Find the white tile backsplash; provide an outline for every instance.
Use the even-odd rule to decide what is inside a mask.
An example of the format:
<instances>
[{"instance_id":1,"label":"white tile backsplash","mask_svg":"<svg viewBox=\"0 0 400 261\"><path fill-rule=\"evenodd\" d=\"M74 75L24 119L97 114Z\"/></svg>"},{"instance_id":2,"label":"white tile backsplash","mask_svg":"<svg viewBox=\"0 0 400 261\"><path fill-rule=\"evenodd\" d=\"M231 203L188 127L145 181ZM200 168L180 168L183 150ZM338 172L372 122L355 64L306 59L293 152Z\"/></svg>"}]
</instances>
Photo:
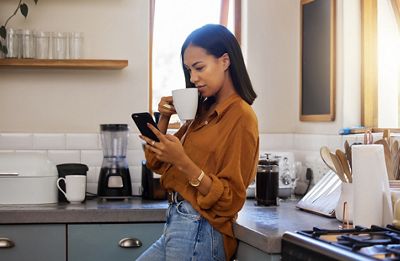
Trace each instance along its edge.
<instances>
[{"instance_id":1,"label":"white tile backsplash","mask_svg":"<svg viewBox=\"0 0 400 261\"><path fill-rule=\"evenodd\" d=\"M101 149L101 145L99 143L99 135L97 134L66 134L66 148L69 149L88 149L86 150L93 149Z\"/></svg>"},{"instance_id":2,"label":"white tile backsplash","mask_svg":"<svg viewBox=\"0 0 400 261\"><path fill-rule=\"evenodd\" d=\"M32 134L20 133L4 133L0 134L0 149L2 150L6 150L13 149L11 150L26 149L33 149L33 136Z\"/></svg>"},{"instance_id":3,"label":"white tile backsplash","mask_svg":"<svg viewBox=\"0 0 400 261\"><path fill-rule=\"evenodd\" d=\"M326 135L304 134L294 134L294 136L292 148L295 150L318 151L319 151L322 146L328 146L331 150L335 150L343 147L342 141L342 137L339 135Z\"/></svg>"},{"instance_id":4,"label":"white tile backsplash","mask_svg":"<svg viewBox=\"0 0 400 261\"><path fill-rule=\"evenodd\" d=\"M131 167L131 165L136 166L141 166L141 161L145 159L144 152L141 148L140 150L128 150L127 153L127 157L128 163Z\"/></svg>"},{"instance_id":5,"label":"white tile backsplash","mask_svg":"<svg viewBox=\"0 0 400 261\"><path fill-rule=\"evenodd\" d=\"M103 154L102 150L81 150L81 163L85 164L89 166L101 166L101 165L103 161Z\"/></svg>"},{"instance_id":6,"label":"white tile backsplash","mask_svg":"<svg viewBox=\"0 0 400 261\"><path fill-rule=\"evenodd\" d=\"M56 164L67 163L81 163L86 164L89 168L87 175L87 191L93 193L97 193L97 185L103 157L100 135L97 133L28 133L0 133L0 153L5 152L30 152L47 154L50 159ZM348 140L350 144L363 141L363 135L344 135L346 136L334 135L301 134L291 133L278 133L270 134L262 133L260 136L260 151L293 151L296 161L301 161L305 166L313 169L316 179L324 172L326 167L320 158L319 153L320 146L327 146L332 150L339 148L343 148L344 141ZM138 137L138 133L130 132L128 140L127 160L131 176L133 195L140 195L141 191L141 162L145 159L141 141ZM374 135L375 140L381 138L381 134Z\"/></svg>"},{"instance_id":7,"label":"white tile backsplash","mask_svg":"<svg viewBox=\"0 0 400 261\"><path fill-rule=\"evenodd\" d=\"M37 133L39 134L33 134L33 148L36 149L41 149L45 150L54 149L66 149L66 138L65 134L43 134Z\"/></svg>"},{"instance_id":8,"label":"white tile backsplash","mask_svg":"<svg viewBox=\"0 0 400 261\"><path fill-rule=\"evenodd\" d=\"M131 182L134 183L141 183L141 166L129 166L129 169L131 178Z\"/></svg>"},{"instance_id":9,"label":"white tile backsplash","mask_svg":"<svg viewBox=\"0 0 400 261\"><path fill-rule=\"evenodd\" d=\"M49 150L48 152L48 156L51 161L57 165L59 164L66 163L80 163L80 151L78 150Z\"/></svg>"},{"instance_id":10,"label":"white tile backsplash","mask_svg":"<svg viewBox=\"0 0 400 261\"><path fill-rule=\"evenodd\" d=\"M138 137L139 133L135 132L131 132L130 134L129 132L128 143L128 150L141 150L142 148L142 140Z\"/></svg>"},{"instance_id":11,"label":"white tile backsplash","mask_svg":"<svg viewBox=\"0 0 400 261\"><path fill-rule=\"evenodd\" d=\"M260 141L260 150L266 150L270 151L271 150L278 150L282 151L287 150L291 150L293 145L293 134L261 134L259 135Z\"/></svg>"},{"instance_id":12,"label":"white tile backsplash","mask_svg":"<svg viewBox=\"0 0 400 261\"><path fill-rule=\"evenodd\" d=\"M30 153L41 154L47 156L47 151L43 150L16 150L15 153Z\"/></svg>"},{"instance_id":13,"label":"white tile backsplash","mask_svg":"<svg viewBox=\"0 0 400 261\"><path fill-rule=\"evenodd\" d=\"M100 168L98 167L92 166L88 166L89 169L87 173L87 182L90 183L95 183L97 184L99 176Z\"/></svg>"},{"instance_id":14,"label":"white tile backsplash","mask_svg":"<svg viewBox=\"0 0 400 261\"><path fill-rule=\"evenodd\" d=\"M97 194L97 181L96 183L88 182L87 181L87 185L86 188L87 192L95 194Z\"/></svg>"}]
</instances>

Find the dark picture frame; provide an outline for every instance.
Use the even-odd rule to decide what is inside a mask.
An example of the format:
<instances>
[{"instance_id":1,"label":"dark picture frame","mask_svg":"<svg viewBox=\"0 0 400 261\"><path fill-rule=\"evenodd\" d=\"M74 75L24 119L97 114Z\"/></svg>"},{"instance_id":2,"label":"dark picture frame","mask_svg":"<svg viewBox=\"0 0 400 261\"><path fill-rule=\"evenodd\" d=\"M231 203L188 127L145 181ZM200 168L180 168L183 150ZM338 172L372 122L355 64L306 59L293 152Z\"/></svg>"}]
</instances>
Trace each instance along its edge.
<instances>
[{"instance_id":1,"label":"dark picture frame","mask_svg":"<svg viewBox=\"0 0 400 261\"><path fill-rule=\"evenodd\" d=\"M301 0L301 53L300 76L300 121L335 121L335 112L336 72L335 68L336 64L336 0Z\"/></svg>"}]
</instances>

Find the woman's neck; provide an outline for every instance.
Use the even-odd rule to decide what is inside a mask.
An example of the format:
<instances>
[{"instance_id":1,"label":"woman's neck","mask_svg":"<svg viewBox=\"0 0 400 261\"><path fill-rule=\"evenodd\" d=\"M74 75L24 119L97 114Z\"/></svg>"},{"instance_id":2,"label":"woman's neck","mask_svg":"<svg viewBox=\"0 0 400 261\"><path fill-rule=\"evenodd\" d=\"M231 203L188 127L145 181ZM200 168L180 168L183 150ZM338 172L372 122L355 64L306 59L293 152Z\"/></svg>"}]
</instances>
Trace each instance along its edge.
<instances>
[{"instance_id":1,"label":"woman's neck","mask_svg":"<svg viewBox=\"0 0 400 261\"><path fill-rule=\"evenodd\" d=\"M236 91L234 87L233 82L230 76L229 70L227 70L226 73L225 80L222 87L221 88L216 94L215 97L215 103L218 104L222 103L225 100L233 94L237 92Z\"/></svg>"}]
</instances>

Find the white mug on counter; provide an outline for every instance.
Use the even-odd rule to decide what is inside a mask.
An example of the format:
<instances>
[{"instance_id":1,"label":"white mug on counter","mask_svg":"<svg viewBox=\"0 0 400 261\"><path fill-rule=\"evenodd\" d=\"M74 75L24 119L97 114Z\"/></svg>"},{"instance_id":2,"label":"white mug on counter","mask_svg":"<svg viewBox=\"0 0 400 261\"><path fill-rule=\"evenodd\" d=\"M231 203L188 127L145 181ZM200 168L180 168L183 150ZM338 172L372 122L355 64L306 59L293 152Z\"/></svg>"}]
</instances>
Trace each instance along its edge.
<instances>
[{"instance_id":1,"label":"white mug on counter","mask_svg":"<svg viewBox=\"0 0 400 261\"><path fill-rule=\"evenodd\" d=\"M57 186L60 191L64 194L66 198L70 203L75 204L81 203L85 199L86 189L86 176L84 175L68 175L64 178L60 177L57 181ZM60 187L59 182L63 179L66 185L66 191L65 191Z\"/></svg>"},{"instance_id":2,"label":"white mug on counter","mask_svg":"<svg viewBox=\"0 0 400 261\"><path fill-rule=\"evenodd\" d=\"M197 111L198 103L198 92L197 88L184 88L186 89L181 89L173 90L172 93L173 100L173 104L178 115L181 121L190 120L194 119L195 116Z\"/></svg>"}]
</instances>

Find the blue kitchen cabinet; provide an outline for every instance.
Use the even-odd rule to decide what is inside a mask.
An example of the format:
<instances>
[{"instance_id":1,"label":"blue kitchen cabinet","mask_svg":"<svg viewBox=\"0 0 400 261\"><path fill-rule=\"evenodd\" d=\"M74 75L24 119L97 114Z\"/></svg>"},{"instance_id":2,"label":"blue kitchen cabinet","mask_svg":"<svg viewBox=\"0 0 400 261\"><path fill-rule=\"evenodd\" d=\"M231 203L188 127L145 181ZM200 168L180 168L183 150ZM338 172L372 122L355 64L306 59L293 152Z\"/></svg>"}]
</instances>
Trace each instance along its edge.
<instances>
[{"instance_id":1,"label":"blue kitchen cabinet","mask_svg":"<svg viewBox=\"0 0 400 261\"><path fill-rule=\"evenodd\" d=\"M135 259L160 237L163 231L164 223L136 223L132 224L68 224L67 228L68 234L68 261L107 261L114 260L123 261L127 260L131 261ZM134 246L138 244L142 246ZM120 246L125 244L125 247ZM126 246L133 245L130 247Z\"/></svg>"},{"instance_id":2,"label":"blue kitchen cabinet","mask_svg":"<svg viewBox=\"0 0 400 261\"><path fill-rule=\"evenodd\" d=\"M55 261L53 260L62 261L66 261L66 225L51 225L46 224L42 225L0 225L0 260L9 261Z\"/></svg>"},{"instance_id":3,"label":"blue kitchen cabinet","mask_svg":"<svg viewBox=\"0 0 400 261\"><path fill-rule=\"evenodd\" d=\"M239 241L237 252L235 260L240 261L252 260L253 261L276 261L281 260L281 256L278 254L271 255L245 243L246 242Z\"/></svg>"}]
</instances>

